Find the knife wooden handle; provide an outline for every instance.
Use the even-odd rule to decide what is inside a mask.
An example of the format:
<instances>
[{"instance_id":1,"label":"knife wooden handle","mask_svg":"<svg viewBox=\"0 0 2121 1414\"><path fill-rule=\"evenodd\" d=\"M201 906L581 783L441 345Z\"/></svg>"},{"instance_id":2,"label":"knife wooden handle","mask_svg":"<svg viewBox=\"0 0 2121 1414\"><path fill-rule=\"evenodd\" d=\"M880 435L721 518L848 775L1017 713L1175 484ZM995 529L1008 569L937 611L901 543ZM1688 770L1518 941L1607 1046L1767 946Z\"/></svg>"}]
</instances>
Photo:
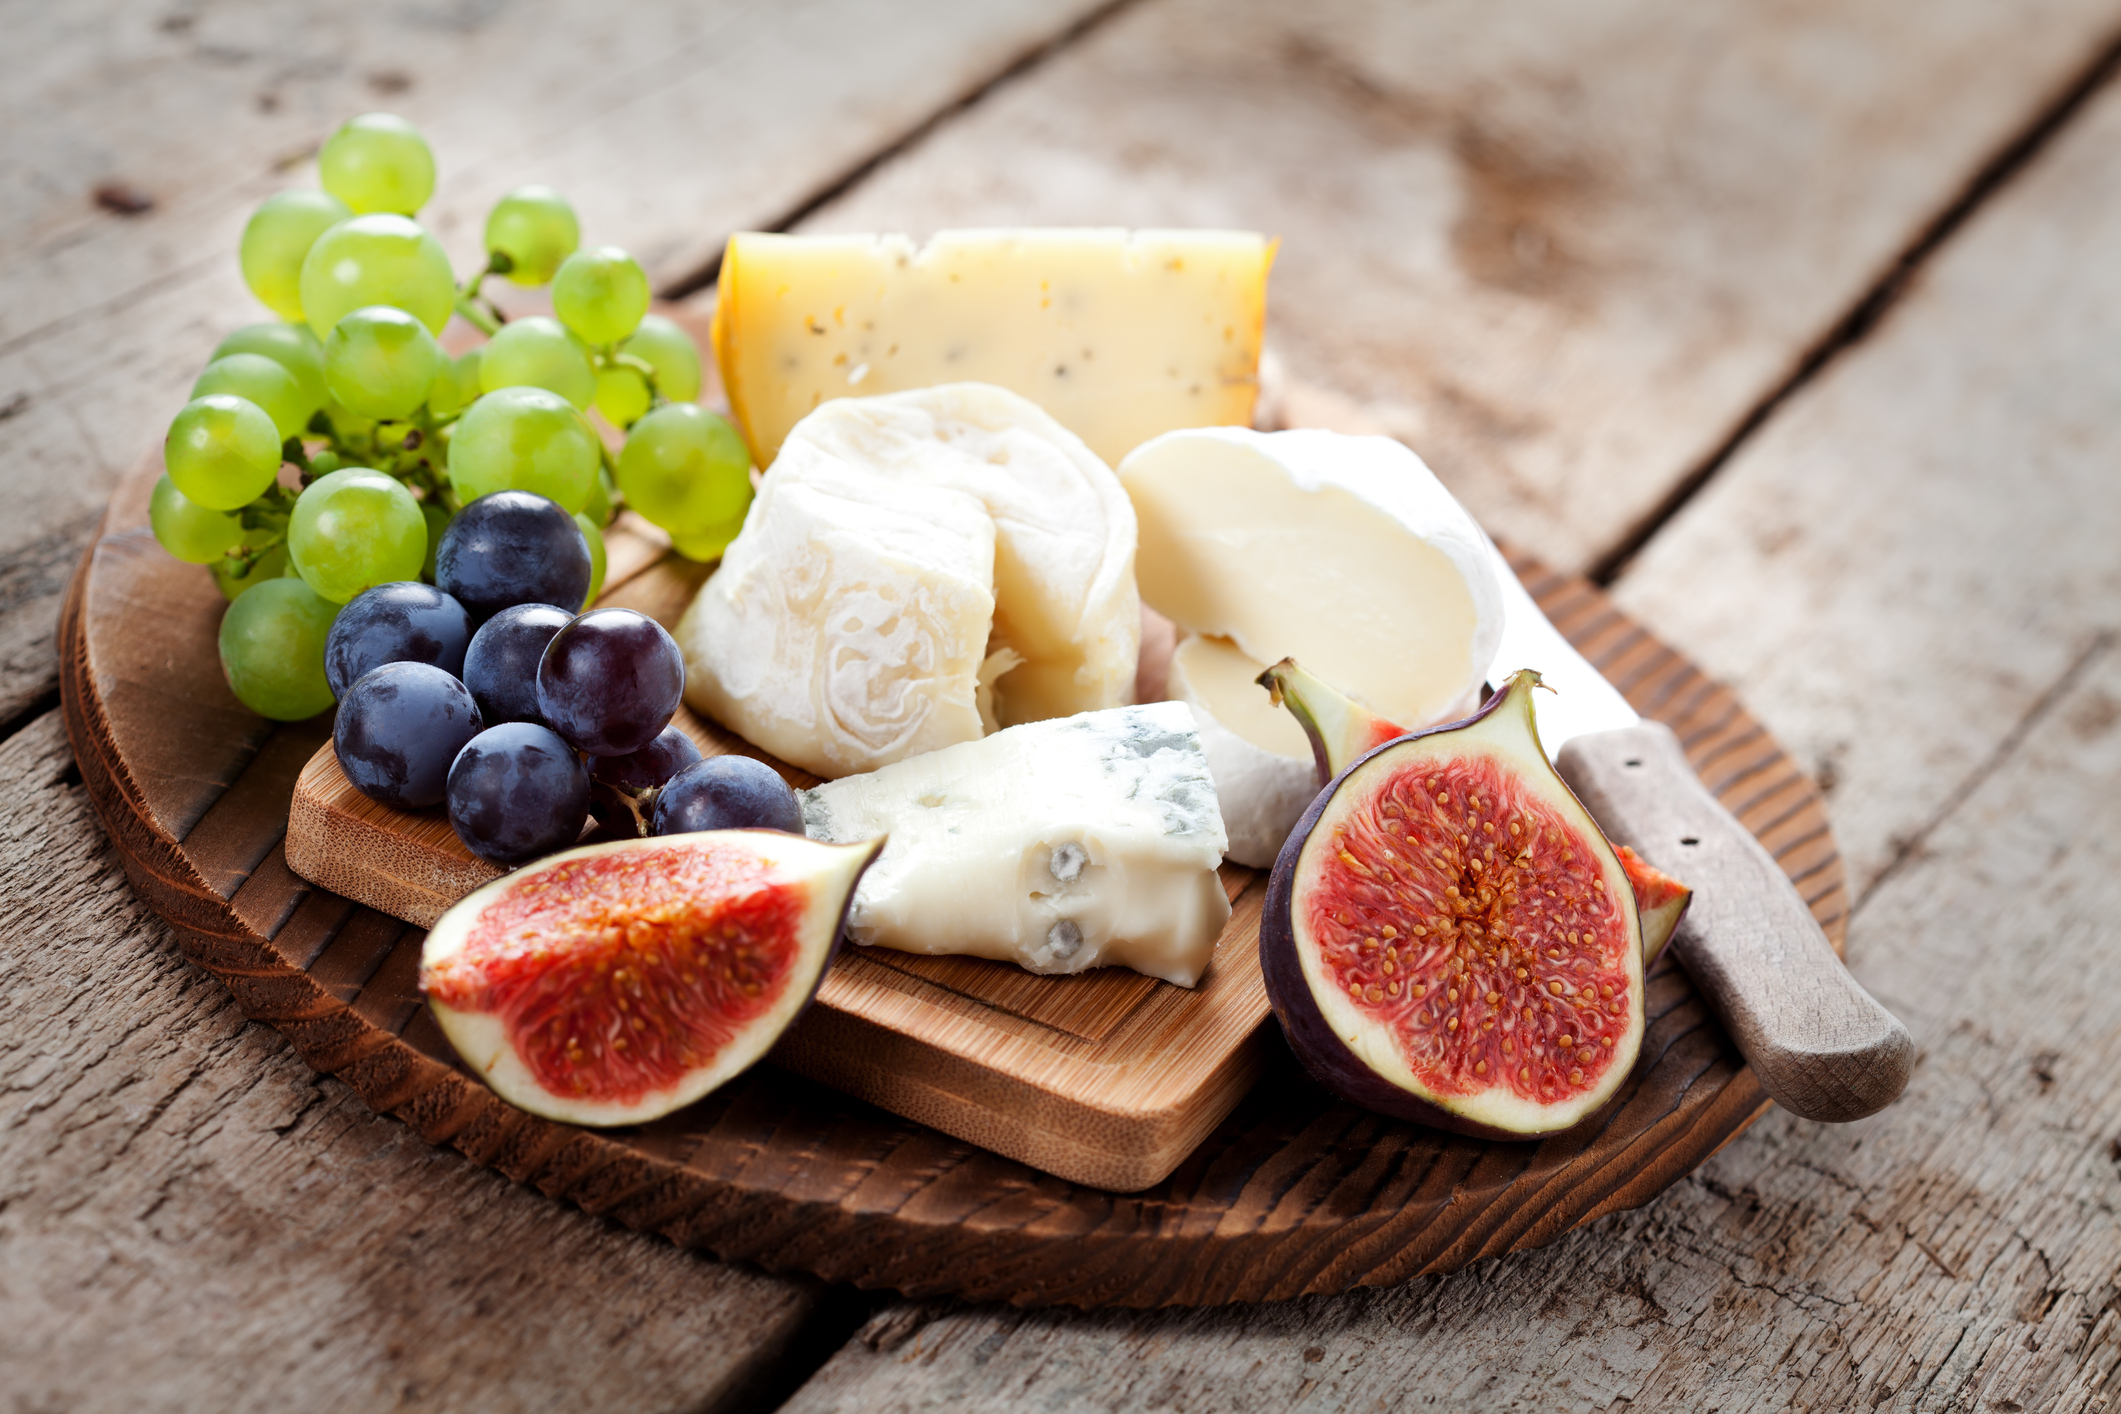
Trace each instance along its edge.
<instances>
[{"instance_id":1,"label":"knife wooden handle","mask_svg":"<svg viewBox=\"0 0 2121 1414\"><path fill-rule=\"evenodd\" d=\"M1697 778L1672 730L1647 720L1636 727L1582 735L1567 742L1556 763L1561 774L1615 843L1628 844L1652 864L1692 887L1692 902L1669 944L1774 1100L1801 1118L1847 1122L1874 1113L1902 1094L1915 1052L1907 1029L1854 979L1822 933L1805 903L1769 853Z\"/></svg>"}]
</instances>

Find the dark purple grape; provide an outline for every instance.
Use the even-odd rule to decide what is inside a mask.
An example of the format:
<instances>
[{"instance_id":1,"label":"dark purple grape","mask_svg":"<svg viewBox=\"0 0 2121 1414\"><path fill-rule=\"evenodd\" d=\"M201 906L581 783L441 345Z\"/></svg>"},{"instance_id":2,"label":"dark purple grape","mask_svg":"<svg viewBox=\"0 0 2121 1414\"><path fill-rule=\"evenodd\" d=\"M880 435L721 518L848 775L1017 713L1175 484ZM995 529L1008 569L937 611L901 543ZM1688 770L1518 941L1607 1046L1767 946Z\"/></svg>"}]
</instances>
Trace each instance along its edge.
<instances>
[{"instance_id":1,"label":"dark purple grape","mask_svg":"<svg viewBox=\"0 0 2121 1414\"><path fill-rule=\"evenodd\" d=\"M727 755L707 758L682 770L664 785L658 795L650 829L657 836L718 829L767 828L802 835L802 818L795 792L775 770L752 758Z\"/></svg>"},{"instance_id":2,"label":"dark purple grape","mask_svg":"<svg viewBox=\"0 0 2121 1414\"><path fill-rule=\"evenodd\" d=\"M459 680L441 668L424 662L389 662L360 676L341 697L333 736L337 760L349 781L371 799L401 809L422 809L443 801L452 764L461 749L482 731L483 724L472 695Z\"/></svg>"},{"instance_id":3,"label":"dark purple grape","mask_svg":"<svg viewBox=\"0 0 2121 1414\"><path fill-rule=\"evenodd\" d=\"M661 786L679 771L704 758L700 748L677 726L668 726L647 745L626 755L593 757L590 766L591 778L597 782L638 791Z\"/></svg>"},{"instance_id":4,"label":"dark purple grape","mask_svg":"<svg viewBox=\"0 0 2121 1414\"><path fill-rule=\"evenodd\" d=\"M646 746L668 724L682 697L685 676L682 656L673 637L650 617L630 609L604 608L580 615L551 639L537 673L538 712L544 721L579 749L597 756L624 755Z\"/></svg>"},{"instance_id":5,"label":"dark purple grape","mask_svg":"<svg viewBox=\"0 0 2121 1414\"><path fill-rule=\"evenodd\" d=\"M484 719L490 726L512 721L543 722L537 707L537 673L540 660L552 637L574 619L574 614L549 604L525 604L503 609L481 625L472 637L464 660L462 677L477 701Z\"/></svg>"},{"instance_id":6,"label":"dark purple grape","mask_svg":"<svg viewBox=\"0 0 2121 1414\"><path fill-rule=\"evenodd\" d=\"M438 586L461 602L478 623L513 605L536 603L581 607L590 588L592 565L588 543L571 515L550 499L527 491L498 491L471 501L450 522L437 548L435 574Z\"/></svg>"},{"instance_id":7,"label":"dark purple grape","mask_svg":"<svg viewBox=\"0 0 2121 1414\"><path fill-rule=\"evenodd\" d=\"M427 663L461 679L472 627L468 613L454 598L432 586L411 580L381 584L356 596L336 615L326 640L325 673L334 695L343 700L354 683L368 672L387 663L405 661Z\"/></svg>"},{"instance_id":8,"label":"dark purple grape","mask_svg":"<svg viewBox=\"0 0 2121 1414\"><path fill-rule=\"evenodd\" d=\"M590 782L577 754L551 730L537 724L517 722L486 729L462 748L448 772L448 815L457 835L473 853L498 864L514 865L575 843L588 813Z\"/></svg>"}]
</instances>

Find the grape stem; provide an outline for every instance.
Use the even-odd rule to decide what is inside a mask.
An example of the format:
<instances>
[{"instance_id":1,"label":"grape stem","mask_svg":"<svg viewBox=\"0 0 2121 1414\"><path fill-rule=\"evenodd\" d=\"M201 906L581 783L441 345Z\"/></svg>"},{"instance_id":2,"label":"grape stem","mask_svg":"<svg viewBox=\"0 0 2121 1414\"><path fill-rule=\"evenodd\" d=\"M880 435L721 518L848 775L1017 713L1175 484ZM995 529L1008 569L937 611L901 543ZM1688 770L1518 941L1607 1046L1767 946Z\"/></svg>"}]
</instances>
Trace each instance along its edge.
<instances>
[{"instance_id":1,"label":"grape stem","mask_svg":"<svg viewBox=\"0 0 2121 1414\"><path fill-rule=\"evenodd\" d=\"M491 338L507 320L490 299L482 299L483 282L489 275L506 273L512 266L512 261L501 252L491 252L487 266L459 288L455 304L457 312Z\"/></svg>"},{"instance_id":2,"label":"grape stem","mask_svg":"<svg viewBox=\"0 0 2121 1414\"><path fill-rule=\"evenodd\" d=\"M505 320L490 302L478 301L469 293L459 292L455 302L455 311L490 337L498 332Z\"/></svg>"},{"instance_id":3,"label":"grape stem","mask_svg":"<svg viewBox=\"0 0 2121 1414\"><path fill-rule=\"evenodd\" d=\"M286 543L287 537L284 532L258 544L234 547L223 553L233 566L233 573L239 577L247 576L262 559L274 549Z\"/></svg>"}]
</instances>

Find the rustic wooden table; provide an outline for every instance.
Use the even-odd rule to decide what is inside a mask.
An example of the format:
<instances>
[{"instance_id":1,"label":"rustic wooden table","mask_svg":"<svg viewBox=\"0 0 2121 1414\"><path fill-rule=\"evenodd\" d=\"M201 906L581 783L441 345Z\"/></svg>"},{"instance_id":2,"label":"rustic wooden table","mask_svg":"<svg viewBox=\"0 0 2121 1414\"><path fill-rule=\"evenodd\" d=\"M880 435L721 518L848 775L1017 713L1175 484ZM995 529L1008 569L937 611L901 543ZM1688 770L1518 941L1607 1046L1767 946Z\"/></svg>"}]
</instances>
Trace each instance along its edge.
<instances>
[{"instance_id":1,"label":"rustic wooden table","mask_svg":"<svg viewBox=\"0 0 2121 1414\"><path fill-rule=\"evenodd\" d=\"M7 1409L496 1409L1359 1408L2101 1410L2121 1401L2121 386L2121 7L2108 0L1843 0L1839 5L1328 0L991 0L433 4L360 9L167 0L12 7L0 89L0 466L0 908L0 1386ZM1392 1289L1264 1307L1087 1315L907 1301L712 1263L558 1205L376 1116L240 1011L133 899L79 788L55 705L57 597L114 480L151 445L209 347L253 312L230 254L250 206L291 182L340 116L385 105L422 124L445 163L434 219L464 265L491 197L532 177L570 192L592 237L634 248L666 292L710 298L714 254L730 228L911 229L978 223L1234 224L1280 233L1270 332L1301 420L1389 431L1413 443L1490 526L1551 563L1608 581L1626 609L1733 686L1826 789L1855 904L1848 951L1858 977L1911 1025L1922 1055L1906 1098L1871 1121L1834 1128L1770 1116L1661 1198L1532 1252Z\"/></svg>"}]
</instances>

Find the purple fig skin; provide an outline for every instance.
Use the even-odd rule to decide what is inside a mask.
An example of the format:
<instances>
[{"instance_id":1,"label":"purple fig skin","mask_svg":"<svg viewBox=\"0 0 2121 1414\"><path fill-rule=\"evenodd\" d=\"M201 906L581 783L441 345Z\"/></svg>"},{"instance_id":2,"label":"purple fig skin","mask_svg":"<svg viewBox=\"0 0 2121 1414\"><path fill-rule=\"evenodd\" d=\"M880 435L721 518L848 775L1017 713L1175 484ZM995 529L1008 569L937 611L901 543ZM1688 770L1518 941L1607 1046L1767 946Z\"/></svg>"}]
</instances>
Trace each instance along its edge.
<instances>
[{"instance_id":1,"label":"purple fig skin","mask_svg":"<svg viewBox=\"0 0 2121 1414\"><path fill-rule=\"evenodd\" d=\"M847 921L861 880L880 857L888 841L888 834L868 842L871 851L845 891L838 919L820 966L808 993L799 1004L782 1033L783 1037L799 1022L815 1001L825 979L846 944ZM774 834L781 833L769 830L747 830L742 833ZM773 1053L770 1049L760 1060L770 1059ZM666 839L680 837L659 837Z\"/></svg>"},{"instance_id":2,"label":"purple fig skin","mask_svg":"<svg viewBox=\"0 0 2121 1414\"><path fill-rule=\"evenodd\" d=\"M1303 974L1293 927L1294 878L1305 843L1344 783L1363 764L1424 737L1461 730L1498 710L1509 694L1498 689L1470 717L1395 737L1363 754L1321 790L1286 839L1271 873L1260 925L1260 960L1269 1001L1293 1053L1315 1081L1342 1098L1372 1112L1478 1138L1518 1142L1537 1142L1567 1130L1551 1130L1528 1134L1480 1124L1425 1100L1381 1078L1351 1052L1325 1018Z\"/></svg>"}]
</instances>

